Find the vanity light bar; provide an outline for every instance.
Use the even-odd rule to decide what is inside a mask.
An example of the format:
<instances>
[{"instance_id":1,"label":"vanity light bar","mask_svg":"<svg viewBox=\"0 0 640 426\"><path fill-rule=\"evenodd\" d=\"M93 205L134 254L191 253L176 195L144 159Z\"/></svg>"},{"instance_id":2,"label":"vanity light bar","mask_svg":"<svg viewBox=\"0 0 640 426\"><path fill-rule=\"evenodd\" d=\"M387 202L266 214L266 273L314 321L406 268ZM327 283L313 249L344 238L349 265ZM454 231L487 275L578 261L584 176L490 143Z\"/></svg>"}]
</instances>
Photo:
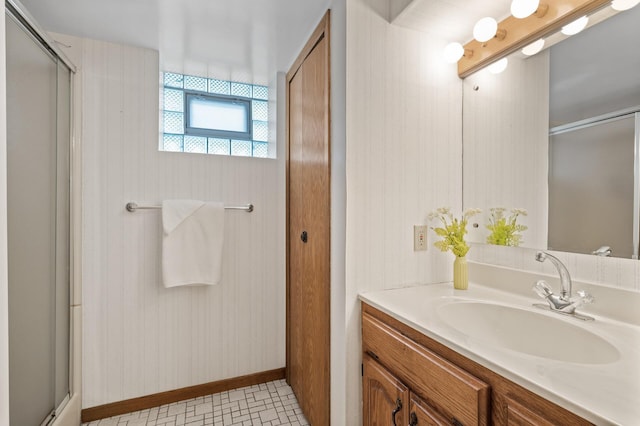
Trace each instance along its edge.
<instances>
[{"instance_id":1,"label":"vanity light bar","mask_svg":"<svg viewBox=\"0 0 640 426\"><path fill-rule=\"evenodd\" d=\"M510 16L498 23L498 32L502 37L495 37L485 42L480 42L473 40L464 45L465 52L470 51L471 55L465 54L458 62L458 74L462 79L486 66L538 40L556 32L564 26L583 16L588 15L610 4L612 0L558 0L551 1L547 4L540 4L537 12L526 18L520 19Z\"/></svg>"}]
</instances>

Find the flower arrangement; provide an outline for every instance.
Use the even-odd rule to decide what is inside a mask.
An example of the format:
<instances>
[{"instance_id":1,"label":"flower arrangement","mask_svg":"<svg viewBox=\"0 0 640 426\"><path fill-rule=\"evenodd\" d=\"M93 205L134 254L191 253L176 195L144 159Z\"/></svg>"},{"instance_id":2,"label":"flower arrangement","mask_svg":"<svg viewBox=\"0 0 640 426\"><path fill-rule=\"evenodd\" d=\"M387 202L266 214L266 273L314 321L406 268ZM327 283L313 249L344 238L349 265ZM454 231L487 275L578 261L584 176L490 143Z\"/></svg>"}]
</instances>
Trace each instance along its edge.
<instances>
[{"instance_id":1,"label":"flower arrangement","mask_svg":"<svg viewBox=\"0 0 640 426\"><path fill-rule=\"evenodd\" d=\"M442 207L429 214L429 220L439 219L443 227L432 227L438 236L442 237L442 240L435 242L434 245L443 252L451 250L454 255L459 258L465 256L469 250L469 246L465 240L466 228L469 218L481 212L481 209L468 209L464 211L461 218L454 218L451 212L451 209Z\"/></svg>"},{"instance_id":2,"label":"flower arrangement","mask_svg":"<svg viewBox=\"0 0 640 426\"><path fill-rule=\"evenodd\" d=\"M513 208L508 216L505 213L507 208L499 207L489 209L491 213L489 223L485 227L492 232L487 238L487 244L517 247L522 241L522 236L520 233L528 229L528 227L517 223L518 216L526 216L527 212L525 209Z\"/></svg>"}]
</instances>

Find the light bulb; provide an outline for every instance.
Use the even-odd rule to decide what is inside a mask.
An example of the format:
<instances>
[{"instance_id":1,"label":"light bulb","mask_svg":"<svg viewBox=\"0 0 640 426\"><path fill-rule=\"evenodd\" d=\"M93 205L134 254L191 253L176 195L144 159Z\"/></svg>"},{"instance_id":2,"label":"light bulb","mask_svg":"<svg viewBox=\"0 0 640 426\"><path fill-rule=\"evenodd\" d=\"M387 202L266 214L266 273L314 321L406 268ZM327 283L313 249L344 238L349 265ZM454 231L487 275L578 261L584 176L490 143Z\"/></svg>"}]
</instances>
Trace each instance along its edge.
<instances>
[{"instance_id":1,"label":"light bulb","mask_svg":"<svg viewBox=\"0 0 640 426\"><path fill-rule=\"evenodd\" d=\"M613 0L611 6L614 10L621 11L627 10L632 8L640 3L640 0Z\"/></svg>"},{"instance_id":2,"label":"light bulb","mask_svg":"<svg viewBox=\"0 0 640 426\"><path fill-rule=\"evenodd\" d=\"M516 18L522 19L527 17L535 13L538 8L539 4L539 0L513 0L511 4L511 14Z\"/></svg>"},{"instance_id":3,"label":"light bulb","mask_svg":"<svg viewBox=\"0 0 640 426\"><path fill-rule=\"evenodd\" d=\"M464 54L464 48L461 44L456 42L452 42L447 45L444 49L444 58L447 63L456 63L460 59L461 59Z\"/></svg>"},{"instance_id":4,"label":"light bulb","mask_svg":"<svg viewBox=\"0 0 640 426\"><path fill-rule=\"evenodd\" d=\"M544 39L540 39L530 44L522 49L522 53L528 56L531 56L536 54L541 51L545 44L545 43Z\"/></svg>"},{"instance_id":5,"label":"light bulb","mask_svg":"<svg viewBox=\"0 0 640 426\"><path fill-rule=\"evenodd\" d=\"M561 32L566 35L574 35L578 33L584 29L588 23L588 16L584 16L566 25L562 28Z\"/></svg>"},{"instance_id":6,"label":"light bulb","mask_svg":"<svg viewBox=\"0 0 640 426\"><path fill-rule=\"evenodd\" d=\"M508 63L508 59L505 57L487 67L487 69L490 73L494 74L498 74L504 71L507 67Z\"/></svg>"},{"instance_id":7,"label":"light bulb","mask_svg":"<svg viewBox=\"0 0 640 426\"><path fill-rule=\"evenodd\" d=\"M489 40L495 36L497 31L497 22L494 18L486 17L479 20L475 25L473 30L473 34L474 38L479 42L485 42Z\"/></svg>"}]
</instances>

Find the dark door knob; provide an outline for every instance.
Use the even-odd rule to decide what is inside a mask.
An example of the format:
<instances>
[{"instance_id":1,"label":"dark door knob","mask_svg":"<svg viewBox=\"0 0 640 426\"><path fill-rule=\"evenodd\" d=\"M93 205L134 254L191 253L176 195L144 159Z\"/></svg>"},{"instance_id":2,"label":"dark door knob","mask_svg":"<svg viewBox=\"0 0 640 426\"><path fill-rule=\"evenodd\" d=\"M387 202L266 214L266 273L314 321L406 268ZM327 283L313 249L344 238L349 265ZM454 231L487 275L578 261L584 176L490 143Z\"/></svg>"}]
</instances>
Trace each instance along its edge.
<instances>
[{"instance_id":1,"label":"dark door knob","mask_svg":"<svg viewBox=\"0 0 640 426\"><path fill-rule=\"evenodd\" d=\"M307 231L303 231L300 237L303 243L307 243L308 239L308 236Z\"/></svg>"}]
</instances>

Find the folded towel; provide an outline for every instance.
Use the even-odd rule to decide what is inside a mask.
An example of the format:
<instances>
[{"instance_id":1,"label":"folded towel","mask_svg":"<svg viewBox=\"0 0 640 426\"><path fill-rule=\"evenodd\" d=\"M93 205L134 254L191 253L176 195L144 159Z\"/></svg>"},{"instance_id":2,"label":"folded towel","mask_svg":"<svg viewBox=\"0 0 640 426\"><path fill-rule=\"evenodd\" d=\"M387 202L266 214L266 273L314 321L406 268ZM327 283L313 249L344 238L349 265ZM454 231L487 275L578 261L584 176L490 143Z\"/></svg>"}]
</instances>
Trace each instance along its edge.
<instances>
[{"instance_id":1,"label":"folded towel","mask_svg":"<svg viewBox=\"0 0 640 426\"><path fill-rule=\"evenodd\" d=\"M165 200L162 204L163 239L162 256L163 284L168 288L177 286L194 285L210 285L219 284L221 277L222 255L224 228L224 207L222 203L191 200Z\"/></svg>"}]
</instances>

